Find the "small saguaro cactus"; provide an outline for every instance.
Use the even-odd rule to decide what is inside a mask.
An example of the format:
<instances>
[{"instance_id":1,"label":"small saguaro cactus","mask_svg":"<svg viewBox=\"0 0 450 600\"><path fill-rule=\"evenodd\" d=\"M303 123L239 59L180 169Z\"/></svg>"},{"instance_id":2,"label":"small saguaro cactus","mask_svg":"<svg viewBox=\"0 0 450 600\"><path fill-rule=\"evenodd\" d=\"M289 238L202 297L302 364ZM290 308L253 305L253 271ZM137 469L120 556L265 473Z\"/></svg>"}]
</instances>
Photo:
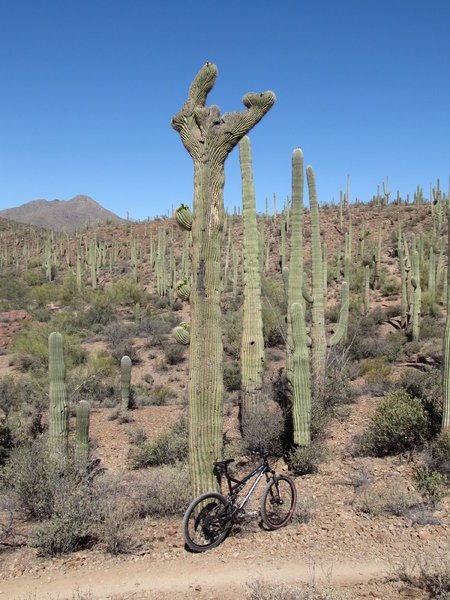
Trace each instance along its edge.
<instances>
[{"instance_id":1,"label":"small saguaro cactus","mask_svg":"<svg viewBox=\"0 0 450 600\"><path fill-rule=\"evenodd\" d=\"M49 447L50 455L59 461L66 462L68 451L69 409L66 392L65 377L65 368L63 348L63 338L61 334L57 332L52 332L49 336L48 342L49 352L49 395L50 399L49 422Z\"/></svg>"},{"instance_id":2,"label":"small saguaro cactus","mask_svg":"<svg viewBox=\"0 0 450 600\"><path fill-rule=\"evenodd\" d=\"M309 446L310 440L311 406L310 373L308 345L310 345L310 341L306 333L303 308L301 302L295 302L290 309L293 345L292 366L292 414L294 434L294 444L301 446Z\"/></svg>"},{"instance_id":3,"label":"small saguaro cactus","mask_svg":"<svg viewBox=\"0 0 450 600\"><path fill-rule=\"evenodd\" d=\"M178 326L174 328L173 333L176 341L183 345L189 345L190 341L189 325L185 322L181 322Z\"/></svg>"},{"instance_id":4,"label":"small saguaro cactus","mask_svg":"<svg viewBox=\"0 0 450 600\"><path fill-rule=\"evenodd\" d=\"M182 204L175 210L175 217L178 225L183 229L190 231L192 228L193 216L188 205Z\"/></svg>"},{"instance_id":5,"label":"small saguaro cactus","mask_svg":"<svg viewBox=\"0 0 450 600\"><path fill-rule=\"evenodd\" d=\"M75 457L76 463L81 466L86 464L89 456L89 433L90 411L89 401L81 400L78 404L76 410L76 434Z\"/></svg>"},{"instance_id":6,"label":"small saguaro cactus","mask_svg":"<svg viewBox=\"0 0 450 600\"><path fill-rule=\"evenodd\" d=\"M126 355L121 358L121 396L122 400L121 407L122 411L125 412L130 408L131 388L131 368L132 364L129 356Z\"/></svg>"}]
</instances>

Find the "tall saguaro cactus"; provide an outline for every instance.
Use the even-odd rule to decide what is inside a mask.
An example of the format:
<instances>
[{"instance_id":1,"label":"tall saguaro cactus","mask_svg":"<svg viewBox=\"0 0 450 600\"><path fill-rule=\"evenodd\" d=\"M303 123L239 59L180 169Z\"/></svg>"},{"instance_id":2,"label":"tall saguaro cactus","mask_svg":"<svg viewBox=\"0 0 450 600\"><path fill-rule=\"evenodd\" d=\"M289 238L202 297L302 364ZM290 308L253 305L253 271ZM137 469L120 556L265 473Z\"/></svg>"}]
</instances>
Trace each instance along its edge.
<instances>
[{"instance_id":1,"label":"tall saguaro cactus","mask_svg":"<svg viewBox=\"0 0 450 600\"><path fill-rule=\"evenodd\" d=\"M259 408L261 400L263 367L264 359L264 347L261 304L261 283L258 232L256 218L256 207L252 168L250 139L246 136L239 142L239 150L242 181L243 211L243 232L244 290L243 315L241 349L241 380L242 392L241 396L242 424L244 433L247 419Z\"/></svg>"},{"instance_id":2,"label":"tall saguaro cactus","mask_svg":"<svg viewBox=\"0 0 450 600\"><path fill-rule=\"evenodd\" d=\"M274 104L276 96L270 91L260 94L249 93L242 98L247 111L221 114L218 105L205 106L207 96L214 85L217 75L217 67L208 61L201 69L190 86L188 97L180 112L172 118L172 127L179 132L183 144L193 159L194 167L194 190L192 236L193 240L192 263L190 369L188 393L189 399L189 454L192 488L194 495L216 488L217 484L213 469L213 461L220 459L222 454L222 424L223 378L220 299L221 281L220 250L224 217L223 202L223 190L225 178L224 163L229 153L250 130L255 126Z\"/></svg>"},{"instance_id":3,"label":"tall saguaro cactus","mask_svg":"<svg viewBox=\"0 0 450 600\"><path fill-rule=\"evenodd\" d=\"M49 336L48 344L49 350L49 395L50 399L49 420L49 449L51 456L58 460L63 462L67 459L68 447L69 413L69 409L66 392L65 377L65 368L63 348L63 338L61 334L57 332L52 332Z\"/></svg>"},{"instance_id":4,"label":"tall saguaro cactus","mask_svg":"<svg viewBox=\"0 0 450 600\"><path fill-rule=\"evenodd\" d=\"M448 284L450 281L450 267L447 271L447 310L443 349L444 368L443 373L443 404L442 427L442 431L450 430L450 287ZM448 225L448 242L447 249L449 264L450 266L450 210L447 215Z\"/></svg>"},{"instance_id":5,"label":"tall saguaro cactus","mask_svg":"<svg viewBox=\"0 0 450 600\"><path fill-rule=\"evenodd\" d=\"M81 467L86 465L89 454L89 432L90 410L89 403L85 400L81 400L78 404L76 410L76 442L75 451L76 463Z\"/></svg>"}]
</instances>

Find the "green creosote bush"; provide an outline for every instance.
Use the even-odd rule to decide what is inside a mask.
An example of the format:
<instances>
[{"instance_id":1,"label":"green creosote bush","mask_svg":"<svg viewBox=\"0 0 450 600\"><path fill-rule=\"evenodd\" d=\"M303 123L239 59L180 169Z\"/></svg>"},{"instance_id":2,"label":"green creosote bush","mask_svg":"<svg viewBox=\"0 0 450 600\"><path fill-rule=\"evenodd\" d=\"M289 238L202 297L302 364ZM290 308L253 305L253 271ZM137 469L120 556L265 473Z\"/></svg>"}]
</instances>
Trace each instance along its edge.
<instances>
[{"instance_id":1,"label":"green creosote bush","mask_svg":"<svg viewBox=\"0 0 450 600\"><path fill-rule=\"evenodd\" d=\"M171 425L154 439L134 447L130 448L128 456L132 467L136 469L167 464L175 464L179 462L186 462L188 453L187 426L186 420L183 419Z\"/></svg>"},{"instance_id":2,"label":"green creosote bush","mask_svg":"<svg viewBox=\"0 0 450 600\"><path fill-rule=\"evenodd\" d=\"M167 386L161 384L157 384L148 392L147 399L147 404L150 405L160 406L168 404L170 400L174 400L177 396L174 390Z\"/></svg>"},{"instance_id":3,"label":"green creosote bush","mask_svg":"<svg viewBox=\"0 0 450 600\"><path fill-rule=\"evenodd\" d=\"M236 391L241 389L241 375L240 364L234 360L233 362L224 364L223 374L223 378L225 389L230 392L232 391Z\"/></svg>"},{"instance_id":4,"label":"green creosote bush","mask_svg":"<svg viewBox=\"0 0 450 600\"><path fill-rule=\"evenodd\" d=\"M0 311L5 311L29 308L29 288L21 278L14 274L0 275Z\"/></svg>"},{"instance_id":5,"label":"green creosote bush","mask_svg":"<svg viewBox=\"0 0 450 600\"><path fill-rule=\"evenodd\" d=\"M433 441L430 450L430 454L427 461L428 466L432 469L447 476L450 482L450 431L447 430L440 433Z\"/></svg>"},{"instance_id":6,"label":"green creosote bush","mask_svg":"<svg viewBox=\"0 0 450 600\"><path fill-rule=\"evenodd\" d=\"M379 289L382 295L388 297L396 295L400 292L400 283L397 277L395 277L388 272L385 268L381 268L379 275Z\"/></svg>"},{"instance_id":7,"label":"green creosote bush","mask_svg":"<svg viewBox=\"0 0 450 600\"><path fill-rule=\"evenodd\" d=\"M375 358L369 358L364 360L360 367L360 375L363 377L371 392L380 395L387 391L390 386L390 380L392 373L392 366L388 364L385 356L380 356Z\"/></svg>"},{"instance_id":8,"label":"green creosote bush","mask_svg":"<svg viewBox=\"0 0 450 600\"><path fill-rule=\"evenodd\" d=\"M410 451L422 447L428 437L429 429L429 424L426 413L420 400L416 398L411 398L404 390L395 390L386 394L379 403L376 412L371 418L369 427L363 433L357 442L358 451L363 455L376 456L380 457Z\"/></svg>"},{"instance_id":9,"label":"green creosote bush","mask_svg":"<svg viewBox=\"0 0 450 600\"><path fill-rule=\"evenodd\" d=\"M285 344L285 340L287 336L286 329L286 322L285 318L287 309L286 302L286 296L283 283L277 280L262 276L261 281L261 302L263 326L264 347L267 348Z\"/></svg>"},{"instance_id":10,"label":"green creosote bush","mask_svg":"<svg viewBox=\"0 0 450 600\"><path fill-rule=\"evenodd\" d=\"M425 502L429 503L433 507L437 506L442 499L447 493L447 480L446 476L436 471L420 465L415 469L413 477L413 484L415 488L423 498Z\"/></svg>"},{"instance_id":11,"label":"green creosote bush","mask_svg":"<svg viewBox=\"0 0 450 600\"><path fill-rule=\"evenodd\" d=\"M142 303L143 297L143 293L139 285L134 282L133 279L118 279L111 284L107 289L105 293L112 305L126 305L134 308L137 303Z\"/></svg>"},{"instance_id":12,"label":"green creosote bush","mask_svg":"<svg viewBox=\"0 0 450 600\"><path fill-rule=\"evenodd\" d=\"M427 439L430 439L439 434L441 428L442 416L442 376L439 369L424 372L413 369L403 375L399 382L396 384L398 389L403 390L412 398L418 398L421 402L428 419L428 430Z\"/></svg>"},{"instance_id":13,"label":"green creosote bush","mask_svg":"<svg viewBox=\"0 0 450 600\"><path fill-rule=\"evenodd\" d=\"M324 460L325 454L325 450L323 442L321 439L313 439L310 445L303 447L297 446L290 450L287 455L286 461L290 470L296 475L300 476L317 472L318 465Z\"/></svg>"},{"instance_id":14,"label":"green creosote bush","mask_svg":"<svg viewBox=\"0 0 450 600\"><path fill-rule=\"evenodd\" d=\"M223 335L224 351L236 360L239 360L241 348L242 326L242 319L243 315L242 310L238 310L238 311L226 313L223 318Z\"/></svg>"},{"instance_id":15,"label":"green creosote bush","mask_svg":"<svg viewBox=\"0 0 450 600\"><path fill-rule=\"evenodd\" d=\"M169 365L175 365L180 363L185 360L185 346L175 343L173 344L168 344L165 348L164 352L164 356L166 361Z\"/></svg>"},{"instance_id":16,"label":"green creosote bush","mask_svg":"<svg viewBox=\"0 0 450 600\"><path fill-rule=\"evenodd\" d=\"M422 317L420 327L420 341L422 341L435 338L440 340L443 336L443 332L445 325L440 314L438 318L427 315Z\"/></svg>"}]
</instances>

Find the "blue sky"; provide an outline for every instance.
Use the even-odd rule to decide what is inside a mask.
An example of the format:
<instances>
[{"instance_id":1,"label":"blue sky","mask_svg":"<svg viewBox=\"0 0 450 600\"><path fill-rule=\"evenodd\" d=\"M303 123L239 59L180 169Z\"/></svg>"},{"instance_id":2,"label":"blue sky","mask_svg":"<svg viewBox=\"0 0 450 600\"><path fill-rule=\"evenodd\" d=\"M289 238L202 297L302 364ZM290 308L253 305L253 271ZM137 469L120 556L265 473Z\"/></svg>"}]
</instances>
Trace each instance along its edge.
<instances>
[{"instance_id":1,"label":"blue sky","mask_svg":"<svg viewBox=\"0 0 450 600\"><path fill-rule=\"evenodd\" d=\"M117 214L138 219L160 215L182 202L193 203L193 162L169 122L185 101L190 83L206 60L217 63L219 75L207 102L218 104L222 112L244 109L240 101L246 92L273 89L278 102L250 134L258 211L265 210L265 198L276 194L279 208L291 190L291 152L296 146L303 148L305 163L314 167L320 201L338 200L350 173L350 198L370 199L387 175L392 193L412 194L419 182L428 198L429 183L440 176L442 188L447 192L450 167L450 91L449 0L315 0L201 2L197 1L159 3L148 0L6 0L0 1L0 210L38 198L67 200L77 194L87 194ZM226 161L225 205L231 208L241 204L241 183L237 147Z\"/></svg>"}]
</instances>

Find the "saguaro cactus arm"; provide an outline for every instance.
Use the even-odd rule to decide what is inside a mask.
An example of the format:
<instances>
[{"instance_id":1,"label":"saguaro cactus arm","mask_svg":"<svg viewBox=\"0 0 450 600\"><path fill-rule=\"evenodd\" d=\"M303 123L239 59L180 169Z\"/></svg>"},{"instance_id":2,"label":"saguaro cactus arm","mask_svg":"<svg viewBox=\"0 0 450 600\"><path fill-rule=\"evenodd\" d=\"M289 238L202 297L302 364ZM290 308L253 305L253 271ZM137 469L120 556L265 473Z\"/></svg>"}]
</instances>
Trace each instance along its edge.
<instances>
[{"instance_id":1,"label":"saguaro cactus arm","mask_svg":"<svg viewBox=\"0 0 450 600\"><path fill-rule=\"evenodd\" d=\"M247 107L248 111L225 113L221 118L219 107L215 105L205 106L207 96L214 85L218 72L215 64L208 62L200 70L190 87L188 98L181 110L172 119L172 127L179 132L184 146L193 157L198 152L200 147L206 140L211 141L224 159L229 153L244 136L257 124L273 105L276 99L275 95L271 90L260 94L250 93L243 96L243 104Z\"/></svg>"}]
</instances>

